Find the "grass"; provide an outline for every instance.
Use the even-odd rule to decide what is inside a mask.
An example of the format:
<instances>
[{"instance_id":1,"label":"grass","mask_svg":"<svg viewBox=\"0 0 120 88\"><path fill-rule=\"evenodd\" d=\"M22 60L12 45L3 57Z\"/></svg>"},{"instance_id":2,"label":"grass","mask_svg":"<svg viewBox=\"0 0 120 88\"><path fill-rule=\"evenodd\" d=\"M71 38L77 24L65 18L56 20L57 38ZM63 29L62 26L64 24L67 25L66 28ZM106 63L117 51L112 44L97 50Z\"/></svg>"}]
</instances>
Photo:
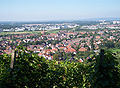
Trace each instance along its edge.
<instances>
[{"instance_id":1,"label":"grass","mask_svg":"<svg viewBox=\"0 0 120 88\"><path fill-rule=\"evenodd\" d=\"M61 30L57 29L59 30L50 30L46 32L50 33L57 33Z\"/></svg>"},{"instance_id":2,"label":"grass","mask_svg":"<svg viewBox=\"0 0 120 88\"><path fill-rule=\"evenodd\" d=\"M50 30L46 31L49 33L58 33L58 32L63 30L64 31L65 30L70 31L74 29L70 28L68 29L62 29Z\"/></svg>"},{"instance_id":3,"label":"grass","mask_svg":"<svg viewBox=\"0 0 120 88\"><path fill-rule=\"evenodd\" d=\"M36 33L40 33L40 31L25 31L23 32L0 32L0 35L4 35L11 34L23 34L30 33L28 34Z\"/></svg>"},{"instance_id":4,"label":"grass","mask_svg":"<svg viewBox=\"0 0 120 88\"><path fill-rule=\"evenodd\" d=\"M42 31L24 31L22 32L0 32L0 36L1 35L14 34L20 34L33 33L40 33ZM53 30L47 30L48 33L57 33L62 30L73 30L71 29L55 29Z\"/></svg>"}]
</instances>

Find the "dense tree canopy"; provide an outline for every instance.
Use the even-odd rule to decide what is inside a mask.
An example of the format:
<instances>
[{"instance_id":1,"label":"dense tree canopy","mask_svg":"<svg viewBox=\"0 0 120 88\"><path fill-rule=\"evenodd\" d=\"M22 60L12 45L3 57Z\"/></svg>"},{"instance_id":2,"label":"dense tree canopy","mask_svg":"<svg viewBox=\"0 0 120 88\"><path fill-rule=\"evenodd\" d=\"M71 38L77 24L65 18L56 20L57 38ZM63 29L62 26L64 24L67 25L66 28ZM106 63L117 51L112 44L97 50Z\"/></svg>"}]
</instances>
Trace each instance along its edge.
<instances>
[{"instance_id":1,"label":"dense tree canopy","mask_svg":"<svg viewBox=\"0 0 120 88\"><path fill-rule=\"evenodd\" d=\"M12 70L10 67L10 56L5 54L2 56L0 56L0 87L3 88L47 88L71 88L75 87L80 88L119 88L120 84L120 67L117 62L116 59L116 57L109 51L102 52L93 59L92 60L81 63L79 62L63 61L59 61L53 60L51 61L45 60L45 58L37 56L37 55L29 51L28 51L23 47L18 47L16 50L16 56L15 60L14 67Z\"/></svg>"}]
</instances>

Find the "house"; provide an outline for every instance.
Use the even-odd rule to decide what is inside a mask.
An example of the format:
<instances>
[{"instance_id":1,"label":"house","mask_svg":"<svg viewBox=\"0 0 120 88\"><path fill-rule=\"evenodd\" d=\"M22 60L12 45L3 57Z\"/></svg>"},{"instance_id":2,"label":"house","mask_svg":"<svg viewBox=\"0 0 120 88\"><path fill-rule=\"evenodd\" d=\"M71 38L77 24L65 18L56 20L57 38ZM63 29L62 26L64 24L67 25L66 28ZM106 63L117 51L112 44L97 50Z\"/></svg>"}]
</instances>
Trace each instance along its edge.
<instances>
[{"instance_id":1,"label":"house","mask_svg":"<svg viewBox=\"0 0 120 88\"><path fill-rule=\"evenodd\" d=\"M78 50L82 52L88 51L87 50L87 49L83 47L82 47Z\"/></svg>"},{"instance_id":2,"label":"house","mask_svg":"<svg viewBox=\"0 0 120 88\"><path fill-rule=\"evenodd\" d=\"M74 53L76 52L76 50L72 48L68 48L64 50L66 53L71 53L69 52Z\"/></svg>"}]
</instances>

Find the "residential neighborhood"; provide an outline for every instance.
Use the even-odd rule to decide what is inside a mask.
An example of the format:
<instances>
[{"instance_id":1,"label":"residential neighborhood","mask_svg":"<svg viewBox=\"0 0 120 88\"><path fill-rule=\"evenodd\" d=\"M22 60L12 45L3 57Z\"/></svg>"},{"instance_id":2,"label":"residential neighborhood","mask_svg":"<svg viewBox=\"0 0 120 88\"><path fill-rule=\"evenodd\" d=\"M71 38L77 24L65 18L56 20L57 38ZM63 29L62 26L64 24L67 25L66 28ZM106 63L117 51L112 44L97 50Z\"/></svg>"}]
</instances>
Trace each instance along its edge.
<instances>
[{"instance_id":1,"label":"residential neighborhood","mask_svg":"<svg viewBox=\"0 0 120 88\"><path fill-rule=\"evenodd\" d=\"M81 28L84 28L84 26L81 27L78 32L78 25L75 26L76 27L76 29L71 27L72 29L68 30L68 29L55 29L51 31L48 30L35 31L35 32L21 32L17 34L4 34L4 35L0 35L0 54L3 54L6 53L6 54L11 54L12 53L12 50L15 50L16 47L20 45L22 45L23 47L26 47L27 50L33 51L34 53L38 54L39 56L42 56L51 61L52 59L58 59L58 60L66 59L67 57L65 56L65 54L69 54L72 55L72 56L69 57L69 55L67 55L70 60L70 57L78 60L82 59L83 60L89 58L92 53L99 53L99 50L104 47L104 48L111 48L111 47L120 47L120 30L118 28L120 28L120 24L117 23L117 24L114 24L114 27L116 25L118 28L113 28L112 30L111 28L107 28L108 24L107 25L102 25L102 26L106 26L106 28L102 29L94 29L90 27L91 29L85 29L85 30L82 30ZM29 27L32 27L33 25L36 25L36 24L29 24L29 25L27 25L25 24L26 27L30 26ZM101 24L96 24L96 25L101 25ZM110 25L109 26L113 26L113 24ZM56 57L58 54L59 58L58 57ZM62 53L65 53L65 54Z\"/></svg>"}]
</instances>

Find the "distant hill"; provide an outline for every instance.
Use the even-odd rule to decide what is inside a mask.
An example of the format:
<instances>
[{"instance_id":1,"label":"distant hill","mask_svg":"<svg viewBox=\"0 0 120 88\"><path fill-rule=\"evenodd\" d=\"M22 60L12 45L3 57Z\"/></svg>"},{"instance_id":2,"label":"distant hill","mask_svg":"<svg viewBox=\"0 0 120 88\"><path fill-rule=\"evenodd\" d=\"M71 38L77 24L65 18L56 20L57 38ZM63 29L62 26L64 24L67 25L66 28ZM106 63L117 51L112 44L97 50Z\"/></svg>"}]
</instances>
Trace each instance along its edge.
<instances>
[{"instance_id":1,"label":"distant hill","mask_svg":"<svg viewBox=\"0 0 120 88\"><path fill-rule=\"evenodd\" d=\"M110 17L106 18L91 18L81 19L81 21L95 21L104 20L109 21L120 20L120 18L115 18Z\"/></svg>"}]
</instances>

